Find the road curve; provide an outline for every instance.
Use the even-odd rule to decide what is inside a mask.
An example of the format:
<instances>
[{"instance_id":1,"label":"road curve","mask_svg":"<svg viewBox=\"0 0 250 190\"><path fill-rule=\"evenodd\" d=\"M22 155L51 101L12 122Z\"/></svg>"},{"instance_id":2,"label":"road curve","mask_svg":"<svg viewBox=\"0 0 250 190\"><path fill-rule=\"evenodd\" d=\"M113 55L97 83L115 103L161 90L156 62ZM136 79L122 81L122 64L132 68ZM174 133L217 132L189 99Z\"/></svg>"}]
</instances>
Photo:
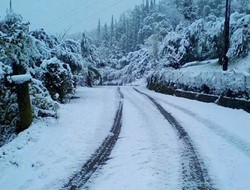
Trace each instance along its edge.
<instances>
[{"instance_id":1,"label":"road curve","mask_svg":"<svg viewBox=\"0 0 250 190\"><path fill-rule=\"evenodd\" d=\"M112 127L110 131L110 135L108 135L102 144L91 157L82 167L81 170L74 174L68 181L61 189L66 190L66 189L73 190L80 189L90 178L95 172L96 170L105 164L105 163L108 159L117 141L120 134L122 123L123 100L124 97L122 93L118 87L118 91L120 98L119 105L116 114L114 122Z\"/></svg>"},{"instance_id":2,"label":"road curve","mask_svg":"<svg viewBox=\"0 0 250 190\"><path fill-rule=\"evenodd\" d=\"M241 138L236 135L231 133L217 124L210 120L197 114L196 113L182 107L169 102L165 100L162 100L162 102L188 115L193 118L199 122L200 122L203 124L217 135L224 139L230 144L239 150L249 158L250 158L250 143Z\"/></svg>"},{"instance_id":3,"label":"road curve","mask_svg":"<svg viewBox=\"0 0 250 190\"><path fill-rule=\"evenodd\" d=\"M182 144L181 156L182 158L182 190L213 190L215 189L208 174L208 172L204 164L194 146L190 137L186 131L183 126L181 126L179 122L169 113L153 98L150 96L134 88L134 90L143 95L147 97L156 107L160 112L168 121L171 125L176 131Z\"/></svg>"}]
</instances>

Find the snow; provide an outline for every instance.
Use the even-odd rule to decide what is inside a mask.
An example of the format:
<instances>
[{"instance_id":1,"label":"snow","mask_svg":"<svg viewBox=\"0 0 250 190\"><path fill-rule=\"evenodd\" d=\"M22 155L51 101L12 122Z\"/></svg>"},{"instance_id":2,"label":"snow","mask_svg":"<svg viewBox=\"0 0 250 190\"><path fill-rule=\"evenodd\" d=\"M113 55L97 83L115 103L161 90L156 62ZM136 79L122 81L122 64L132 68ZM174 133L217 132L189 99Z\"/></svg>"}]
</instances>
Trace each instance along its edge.
<instances>
[{"instance_id":1,"label":"snow","mask_svg":"<svg viewBox=\"0 0 250 190\"><path fill-rule=\"evenodd\" d=\"M164 189L180 189L181 183L179 171L181 167L180 162L180 156L178 146L178 139L171 127L159 113L156 109L148 109L152 107L151 102L143 100L145 99L131 88L126 88L126 90L122 90L125 96L123 118L123 122L121 134L109 161L88 185L89 189L97 190L104 189L134 190L135 189L151 190Z\"/></svg>"},{"instance_id":2,"label":"snow","mask_svg":"<svg viewBox=\"0 0 250 190\"><path fill-rule=\"evenodd\" d=\"M204 103L166 95L159 94L141 89L145 92L153 96L167 110L184 126L202 157L209 168L209 172L216 186L221 190L249 189L250 184L248 179L250 175L250 130L249 126L250 118L250 114L242 110L235 110L218 106L211 103ZM185 110L180 111L180 108Z\"/></svg>"},{"instance_id":3,"label":"snow","mask_svg":"<svg viewBox=\"0 0 250 190\"><path fill-rule=\"evenodd\" d=\"M31 81L32 78L30 74L21 74L23 75L18 75L10 76L9 79L10 82L16 84L22 84L26 82Z\"/></svg>"},{"instance_id":4,"label":"snow","mask_svg":"<svg viewBox=\"0 0 250 190\"><path fill-rule=\"evenodd\" d=\"M100 145L105 138L112 126L118 102L118 95L115 88L92 88L94 89L80 88L76 95L80 99L75 99L66 105L61 105L60 114L60 119L56 121L47 119L33 124L28 130L18 135L18 137L11 142L0 148L0 185L6 189L24 189L28 190L39 189L58 189L66 182L67 178L80 168L80 167ZM13 178L16 181L13 183Z\"/></svg>"},{"instance_id":5,"label":"snow","mask_svg":"<svg viewBox=\"0 0 250 190\"><path fill-rule=\"evenodd\" d=\"M219 64L217 59L213 60L209 60L201 62L191 62L186 64L178 70L170 69L160 70L152 74L159 79L159 82L173 82L176 84L185 85L192 88L201 88L205 83L215 94L219 95L224 92L225 92L229 89L236 93L242 91L240 92L245 92L250 93L250 73L248 61L250 60L250 56L245 58L237 62L238 63L233 62L229 64L228 72L224 72Z\"/></svg>"},{"instance_id":6,"label":"snow","mask_svg":"<svg viewBox=\"0 0 250 190\"><path fill-rule=\"evenodd\" d=\"M117 87L97 87L95 88L80 88L77 92L78 99L71 100L70 104L62 105L59 113L60 117L58 120L47 119L33 124L31 128L20 134L16 139L0 148L0 185L5 189L21 189L25 190L34 189L60 189L74 173L78 171L81 167L102 143L112 126L119 100ZM181 144L176 133L167 121L147 98L134 91L132 87L120 87L124 97L124 105L121 134L106 164L95 173L83 189L87 188L91 190L107 189L132 190L136 189L155 190L163 189L176 190L181 189L182 181L181 156L180 158ZM150 91L142 87L137 88L153 97L169 112L178 120L188 133L197 152L207 168L215 188L222 190L249 189L250 184L249 180L250 172L250 114L242 110L235 110L223 107L210 103L205 103L161 94Z\"/></svg>"}]
</instances>

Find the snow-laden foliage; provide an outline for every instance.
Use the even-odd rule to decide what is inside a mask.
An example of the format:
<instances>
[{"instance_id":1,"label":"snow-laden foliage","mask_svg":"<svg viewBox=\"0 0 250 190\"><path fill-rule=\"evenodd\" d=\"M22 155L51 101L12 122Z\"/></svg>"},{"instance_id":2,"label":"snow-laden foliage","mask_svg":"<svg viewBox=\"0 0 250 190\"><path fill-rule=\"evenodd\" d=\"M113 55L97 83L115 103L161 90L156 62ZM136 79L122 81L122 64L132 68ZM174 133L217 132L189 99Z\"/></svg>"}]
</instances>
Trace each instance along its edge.
<instances>
[{"instance_id":1,"label":"snow-laden foliage","mask_svg":"<svg viewBox=\"0 0 250 190\"><path fill-rule=\"evenodd\" d=\"M170 66L177 68L186 63L197 60L200 61L208 59L221 58L223 51L223 30L224 22L223 18L218 18L214 16L209 16L205 18L197 20L188 26L186 27L181 24L180 26L177 26L177 30L171 32L166 35L160 48L161 56L166 62L170 62ZM231 33L230 44L228 55L230 59L235 59L244 57L248 54L249 50L249 45L250 41L249 34L249 27L250 15L248 15L235 13L231 15L231 20L230 35Z\"/></svg>"},{"instance_id":2,"label":"snow-laden foliage","mask_svg":"<svg viewBox=\"0 0 250 190\"><path fill-rule=\"evenodd\" d=\"M226 96L235 98L236 97L240 98L249 99L250 89L250 72L242 72L235 70L231 70L227 72L224 72L221 70L216 69L218 66L216 66L218 60L211 60L209 61L199 62L201 63L195 62L189 63L189 65L185 66L178 70L171 69L165 70L159 70L149 75L147 79L148 85L155 85L162 89L165 86L176 89L180 89L188 91L193 91L203 93L220 95L221 96ZM192 68L195 68L195 65L199 65L200 63L200 71L192 71ZM216 67L214 69L206 70L201 70L203 68L209 68L205 65L213 65L209 67Z\"/></svg>"},{"instance_id":3,"label":"snow-laden foliage","mask_svg":"<svg viewBox=\"0 0 250 190\"><path fill-rule=\"evenodd\" d=\"M33 114L33 118L37 119L45 117L58 117L57 110L60 106L57 102L62 103L66 103L75 92L76 84L86 85L87 82L93 83L96 77L101 83L101 75L95 67L99 63L98 54L91 43L83 43L83 40L76 41L71 39L66 39L60 40L53 36L49 35L43 30L29 31L29 23L23 23L21 16L10 11L4 19L0 21L0 146L9 140L15 135L17 126L19 121L19 116L17 92L17 87L24 78L29 84L29 90L31 101Z\"/></svg>"},{"instance_id":4,"label":"snow-laden foliage","mask_svg":"<svg viewBox=\"0 0 250 190\"><path fill-rule=\"evenodd\" d=\"M81 55L81 52L80 43L73 40L65 40L56 47L55 50L56 57L63 62L69 64L70 67L73 73L76 74L80 72L83 69L84 65L83 59Z\"/></svg>"},{"instance_id":5,"label":"snow-laden foliage","mask_svg":"<svg viewBox=\"0 0 250 190\"><path fill-rule=\"evenodd\" d=\"M171 67L178 68L184 61L185 63L185 56L189 53L190 43L187 35L182 33L173 32L169 32L171 33L168 33L163 42L160 48L161 55L161 59L163 59L166 65L173 66Z\"/></svg>"},{"instance_id":6,"label":"snow-laden foliage","mask_svg":"<svg viewBox=\"0 0 250 190\"><path fill-rule=\"evenodd\" d=\"M73 76L71 70L68 64L64 63L55 57L53 58L48 60L44 60L41 66L43 71L42 72L42 79L45 86L48 90L49 91L52 98L53 99L62 103L66 103L70 98L74 92L74 88L73 83L74 85Z\"/></svg>"},{"instance_id":7,"label":"snow-laden foliage","mask_svg":"<svg viewBox=\"0 0 250 190\"><path fill-rule=\"evenodd\" d=\"M11 67L4 65L1 61L0 64L0 146L2 146L6 139L10 139L12 138L15 131L15 127L17 120L17 114L16 114L18 110L16 102L16 95L10 86L6 85L6 79L7 75L11 73L12 71Z\"/></svg>"},{"instance_id":8,"label":"snow-laden foliage","mask_svg":"<svg viewBox=\"0 0 250 190\"><path fill-rule=\"evenodd\" d=\"M150 53L145 49L141 49L140 51L132 52L128 54L128 56L122 58L117 65L120 69L115 72L104 68L104 71L100 70L103 72L103 79L105 83L118 84L125 84L133 82L146 76L150 74L151 69L157 66L157 62L150 62L152 61Z\"/></svg>"},{"instance_id":9,"label":"snow-laden foliage","mask_svg":"<svg viewBox=\"0 0 250 190\"><path fill-rule=\"evenodd\" d=\"M1 80L0 107L0 113L1 115L0 120L1 132L0 136L1 140L1 144L7 139L11 138L16 130L16 127L20 119L18 114L19 112L18 107L17 90L14 84L10 83L7 79L7 75L11 75L26 74L28 71L28 60L30 53L29 48L30 44L30 39L28 33L28 23L23 23L21 16L10 11L5 18L0 21L0 56L1 68L1 72L4 71L4 75Z\"/></svg>"},{"instance_id":10,"label":"snow-laden foliage","mask_svg":"<svg viewBox=\"0 0 250 190\"><path fill-rule=\"evenodd\" d=\"M42 82L36 79L33 79L30 85L30 92L33 109L34 115L35 118L52 117L57 118L58 116L57 111L59 107L59 104L52 99L48 90L43 84Z\"/></svg>"},{"instance_id":11,"label":"snow-laden foliage","mask_svg":"<svg viewBox=\"0 0 250 190\"><path fill-rule=\"evenodd\" d=\"M13 68L14 75L15 74L25 74L27 71L27 66L29 54L29 51L30 39L28 35L28 27L29 23L23 23L22 21L22 17L19 15L12 12L9 12L3 21L0 21L0 42L1 48L0 57L4 64L7 64Z\"/></svg>"},{"instance_id":12,"label":"snow-laden foliage","mask_svg":"<svg viewBox=\"0 0 250 190\"><path fill-rule=\"evenodd\" d=\"M228 53L229 58L233 59L247 56L249 52L250 38L250 28L249 30L250 22L250 15L248 15L235 13L231 15L231 45L229 50Z\"/></svg>"},{"instance_id":13,"label":"snow-laden foliage","mask_svg":"<svg viewBox=\"0 0 250 190\"><path fill-rule=\"evenodd\" d=\"M155 71L154 62L158 62L159 69L167 67L179 68L189 62L196 61L201 61L211 59L218 59L220 64L222 61L224 43L224 19L213 15L206 16L208 17L198 19L190 23L185 22L181 22L175 27L165 27L168 25L163 25L164 32L162 33L158 30L144 41L144 44L139 46L149 53L148 61L150 66L147 70ZM104 77L104 81L107 80L112 83L127 83L135 80L140 77L135 77L135 73L142 73L140 68L142 68L144 62L138 59L136 62L132 61L128 58L131 53L127 53L129 54L121 56L117 59L109 58L102 69ZM249 15L236 13L231 14L230 41L231 41L228 55L231 61L242 58L248 55L250 39L249 36ZM134 52L134 57L142 55L140 50ZM155 26L163 21L159 22L153 22L152 26ZM131 68L134 68L133 72L131 72ZM119 79L120 75L123 79ZM140 76L145 77L145 74ZM169 24L169 22L165 21L165 22ZM113 82L111 81L113 76Z\"/></svg>"}]
</instances>

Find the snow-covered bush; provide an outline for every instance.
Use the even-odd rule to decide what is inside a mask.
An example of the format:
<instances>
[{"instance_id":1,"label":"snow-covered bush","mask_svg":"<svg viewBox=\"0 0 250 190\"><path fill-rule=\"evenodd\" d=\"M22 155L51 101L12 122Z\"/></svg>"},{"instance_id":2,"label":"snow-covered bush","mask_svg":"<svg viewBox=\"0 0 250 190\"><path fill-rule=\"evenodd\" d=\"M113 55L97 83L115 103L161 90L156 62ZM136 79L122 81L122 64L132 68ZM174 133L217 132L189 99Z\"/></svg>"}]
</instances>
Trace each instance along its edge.
<instances>
[{"instance_id":1,"label":"snow-covered bush","mask_svg":"<svg viewBox=\"0 0 250 190\"><path fill-rule=\"evenodd\" d=\"M210 16L204 19L200 19L195 21L189 25L184 24L186 23L181 23L177 26L176 30L168 33L165 37L160 47L160 59L164 60L165 64L173 67L178 68L188 62L197 60L201 61L202 60L218 58L222 53L223 41L222 43L223 37L223 20L215 17L216 16Z\"/></svg>"},{"instance_id":2,"label":"snow-covered bush","mask_svg":"<svg viewBox=\"0 0 250 190\"><path fill-rule=\"evenodd\" d=\"M52 117L57 118L58 116L57 111L59 107L59 104L51 98L51 97L48 90L44 86L41 81L40 81L36 79L32 79L32 81L30 84L30 93L33 109L34 114L33 112L35 118Z\"/></svg>"},{"instance_id":3,"label":"snow-covered bush","mask_svg":"<svg viewBox=\"0 0 250 190\"><path fill-rule=\"evenodd\" d=\"M101 62L99 58L100 56L98 51L97 51L92 43L92 39L87 37L83 32L83 34L80 43L80 45L81 55L85 62L88 66L90 65L95 67L95 66Z\"/></svg>"},{"instance_id":4,"label":"snow-covered bush","mask_svg":"<svg viewBox=\"0 0 250 190\"><path fill-rule=\"evenodd\" d=\"M248 33L247 28L238 28L233 34L231 38L231 44L230 48L228 52L228 57L232 59L234 59L247 56L249 51L249 44Z\"/></svg>"},{"instance_id":5,"label":"snow-covered bush","mask_svg":"<svg viewBox=\"0 0 250 190\"><path fill-rule=\"evenodd\" d=\"M29 31L29 23L24 23L21 16L10 11L3 20L0 21L0 60L3 64L5 68L11 68L7 75L20 75L25 74L29 72L29 61L30 49L31 40L28 33ZM28 94L28 83L18 84L11 84L10 81L5 80L2 89L1 105L3 113L1 116L1 120L3 120L4 126L4 131L9 131L9 129L15 129L11 131L21 130L29 126L32 120L32 114L31 107Z\"/></svg>"},{"instance_id":6,"label":"snow-covered bush","mask_svg":"<svg viewBox=\"0 0 250 190\"><path fill-rule=\"evenodd\" d=\"M63 62L68 64L70 66L72 73L77 74L83 69L84 63L84 62L81 55L81 50L80 45L78 42L71 40L65 40L58 45L55 50L56 57Z\"/></svg>"},{"instance_id":7,"label":"snow-covered bush","mask_svg":"<svg viewBox=\"0 0 250 190\"><path fill-rule=\"evenodd\" d=\"M221 70L219 65L217 65L218 59L200 62L193 62L189 63L181 68L177 70L170 68L163 70L158 70L149 75L147 79L148 85L154 88L159 88L163 89L166 87L172 89L179 89L188 91L192 91L200 93L213 94L221 96L227 96L233 98L241 98L250 99L250 71L244 68L239 69L237 65L231 66L227 73ZM249 58L245 60L246 62Z\"/></svg>"},{"instance_id":8,"label":"snow-covered bush","mask_svg":"<svg viewBox=\"0 0 250 190\"><path fill-rule=\"evenodd\" d=\"M234 59L241 58L247 56L249 52L250 38L250 28L249 30L250 22L250 15L241 14L237 13L235 13L231 15L231 31L230 48L228 52L228 55L230 59Z\"/></svg>"},{"instance_id":9,"label":"snow-covered bush","mask_svg":"<svg viewBox=\"0 0 250 190\"><path fill-rule=\"evenodd\" d=\"M24 23L22 22L22 18L20 15L16 14L13 12L9 12L3 21L0 21L0 45L1 49L0 60L6 65L8 65L12 67L14 74L24 74L27 72L28 60L30 41L29 34L28 36L29 23Z\"/></svg>"},{"instance_id":10,"label":"snow-covered bush","mask_svg":"<svg viewBox=\"0 0 250 190\"><path fill-rule=\"evenodd\" d=\"M53 35L49 35L42 29L38 30L32 31L31 30L30 35L39 41L44 43L44 46L42 47L46 47L46 48L51 50L52 49L58 45L59 43L58 39L54 36Z\"/></svg>"},{"instance_id":11,"label":"snow-covered bush","mask_svg":"<svg viewBox=\"0 0 250 190\"><path fill-rule=\"evenodd\" d=\"M43 70L42 78L44 85L48 90L53 100L59 101L59 102L63 103L67 102L74 92L74 88L73 83L74 85L73 76L71 70L68 64L62 62L55 57L53 58L48 60L44 60L41 66Z\"/></svg>"},{"instance_id":12,"label":"snow-covered bush","mask_svg":"<svg viewBox=\"0 0 250 190\"><path fill-rule=\"evenodd\" d=\"M18 132L21 131L18 126L24 121L32 121L32 117L36 119L47 117L52 117L57 118L58 100L61 104L67 102L74 92L76 83L80 79L85 82L89 72L93 80L98 74L98 80L101 81L100 73L91 66L99 63L98 55L94 50L90 42L84 44L83 50L79 42L72 40L67 40L59 41L56 37L49 35L43 30L37 30L29 32L29 23L23 23L22 17L11 10L4 19L0 20L0 146ZM13 79L13 75L20 77L17 75L29 76L29 83L22 84L12 83L9 79ZM20 111L29 110L24 112L30 115L21 117ZM22 109L27 105L31 102L29 109ZM24 130L31 124L29 123L22 128ZM22 97L25 97L26 104L22 102ZM87 67L92 68L88 71ZM84 52L84 49L89 51ZM82 54L86 55L84 58Z\"/></svg>"},{"instance_id":13,"label":"snow-covered bush","mask_svg":"<svg viewBox=\"0 0 250 190\"><path fill-rule=\"evenodd\" d=\"M165 60L166 62L165 64L172 67L177 68L178 68L182 65L187 61L191 61L192 58L188 58L189 49L190 47L190 43L187 35L186 35L182 33L174 32L170 32L165 38L162 45L160 49L161 58Z\"/></svg>"},{"instance_id":14,"label":"snow-covered bush","mask_svg":"<svg viewBox=\"0 0 250 190\"><path fill-rule=\"evenodd\" d=\"M14 91L11 87L6 85L6 80L5 82L6 75L10 74L12 71L10 67L5 65L1 62L0 63L0 147L3 145L6 140L6 139L10 139L11 137L15 132L15 127L18 119L17 116L18 109L16 101L16 95Z\"/></svg>"},{"instance_id":15,"label":"snow-covered bush","mask_svg":"<svg viewBox=\"0 0 250 190\"><path fill-rule=\"evenodd\" d=\"M125 61L130 64L128 64L122 68L118 70L110 70L110 68L105 68L104 71L102 70L104 82L110 84L127 84L135 81L142 78L143 77L148 75L152 68L153 68L157 65L156 62L152 61L152 56L147 49L141 49L140 51L132 52L127 55L126 58L124 57L117 63Z\"/></svg>"}]
</instances>

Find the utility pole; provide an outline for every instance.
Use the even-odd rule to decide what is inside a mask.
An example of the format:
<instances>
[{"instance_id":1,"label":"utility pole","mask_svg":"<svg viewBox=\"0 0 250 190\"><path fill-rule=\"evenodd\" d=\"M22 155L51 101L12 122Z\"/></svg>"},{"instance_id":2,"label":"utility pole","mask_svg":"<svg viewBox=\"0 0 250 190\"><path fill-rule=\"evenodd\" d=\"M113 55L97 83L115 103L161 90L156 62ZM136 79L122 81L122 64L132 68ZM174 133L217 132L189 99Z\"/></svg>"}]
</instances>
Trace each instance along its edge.
<instances>
[{"instance_id":1,"label":"utility pole","mask_svg":"<svg viewBox=\"0 0 250 190\"><path fill-rule=\"evenodd\" d=\"M231 2L230 0L226 0L226 10L225 15L224 32L224 45L223 62L223 71L226 71L228 68L228 59L227 54L230 44L230 12Z\"/></svg>"},{"instance_id":2,"label":"utility pole","mask_svg":"<svg viewBox=\"0 0 250 190\"><path fill-rule=\"evenodd\" d=\"M12 6L12 0L10 0L10 12L12 12L13 11Z\"/></svg>"}]
</instances>

